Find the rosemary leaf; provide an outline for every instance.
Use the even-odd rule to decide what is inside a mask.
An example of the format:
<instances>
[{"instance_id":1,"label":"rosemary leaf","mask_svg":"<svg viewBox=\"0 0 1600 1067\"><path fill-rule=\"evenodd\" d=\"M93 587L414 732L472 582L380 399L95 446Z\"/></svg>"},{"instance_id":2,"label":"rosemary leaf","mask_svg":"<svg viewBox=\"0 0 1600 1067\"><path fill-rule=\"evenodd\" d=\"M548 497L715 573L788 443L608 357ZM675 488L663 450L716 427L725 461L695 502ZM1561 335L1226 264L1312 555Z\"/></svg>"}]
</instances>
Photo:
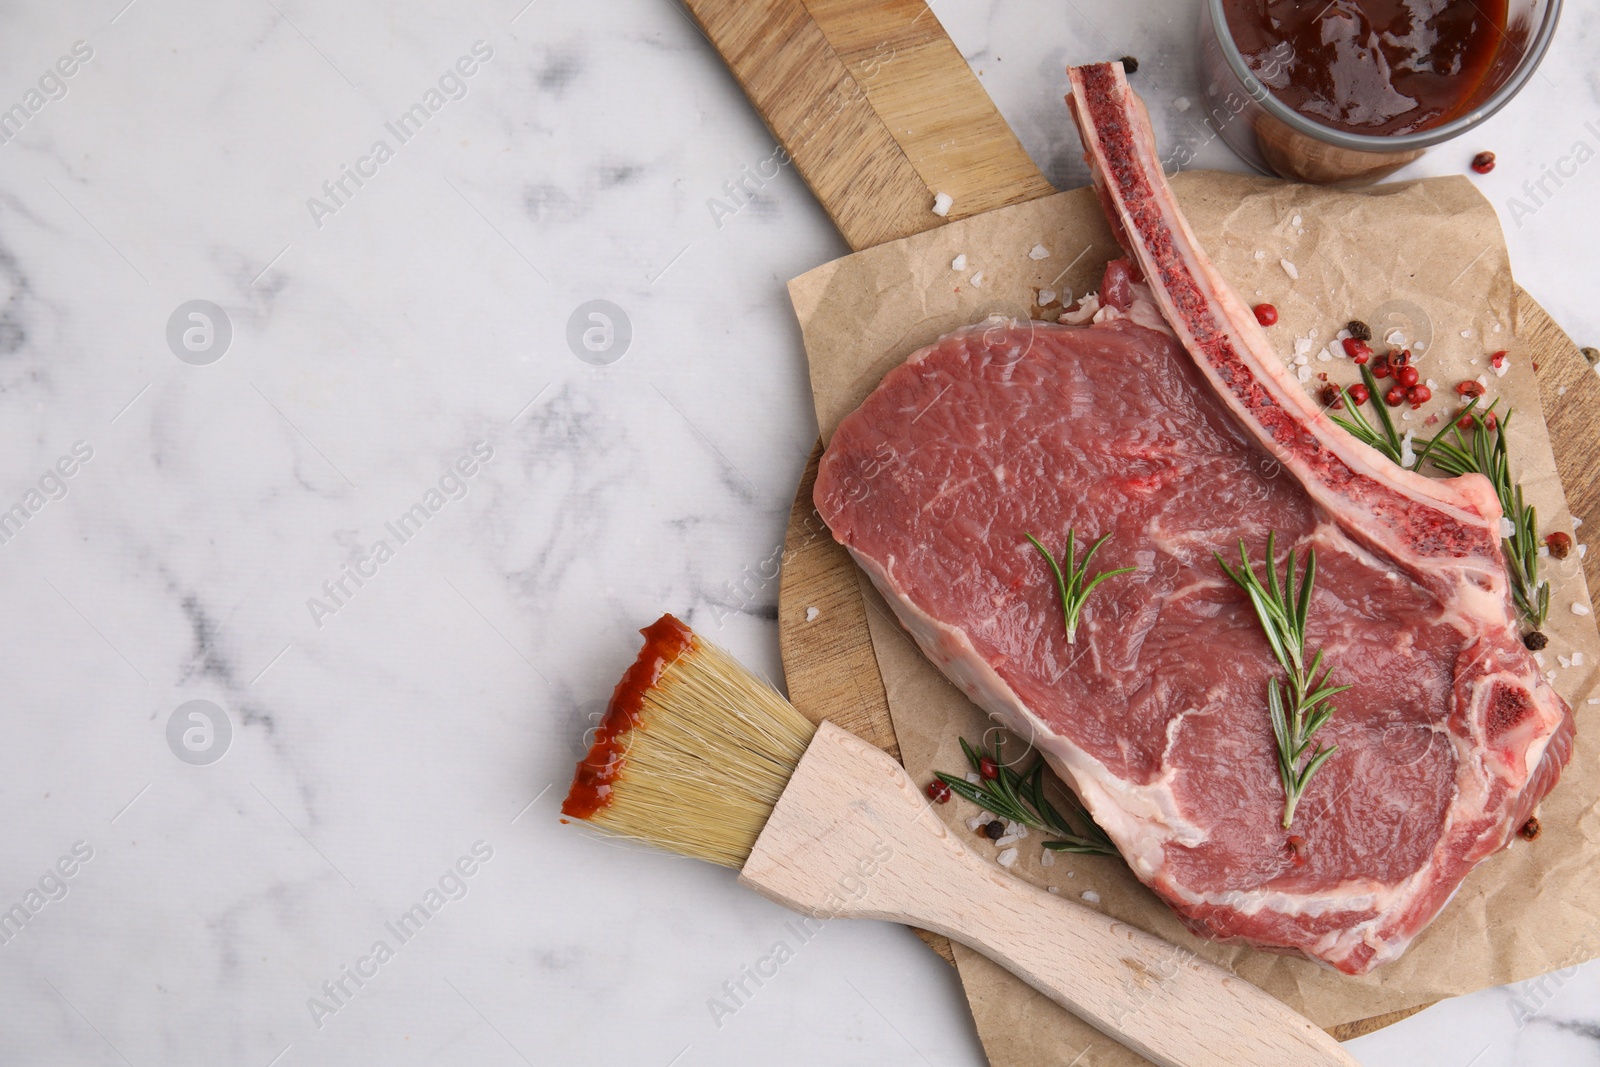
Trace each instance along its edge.
<instances>
[{"instance_id":1,"label":"rosemary leaf","mask_svg":"<svg viewBox=\"0 0 1600 1067\"><path fill-rule=\"evenodd\" d=\"M1458 423L1460 418L1471 413L1480 401L1481 397L1473 397L1465 408L1428 440L1420 451L1416 451L1412 469L1420 471L1431 454L1441 443L1446 433L1458 428Z\"/></svg>"}]
</instances>

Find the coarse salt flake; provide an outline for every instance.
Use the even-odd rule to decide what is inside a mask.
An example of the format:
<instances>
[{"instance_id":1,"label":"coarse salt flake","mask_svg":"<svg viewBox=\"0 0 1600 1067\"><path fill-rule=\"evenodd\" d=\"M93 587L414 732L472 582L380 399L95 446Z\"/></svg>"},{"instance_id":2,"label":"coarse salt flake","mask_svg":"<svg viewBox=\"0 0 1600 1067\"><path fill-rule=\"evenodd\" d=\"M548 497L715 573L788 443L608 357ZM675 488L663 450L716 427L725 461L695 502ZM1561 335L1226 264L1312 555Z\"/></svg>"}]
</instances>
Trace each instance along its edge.
<instances>
[{"instance_id":1,"label":"coarse salt flake","mask_svg":"<svg viewBox=\"0 0 1600 1067\"><path fill-rule=\"evenodd\" d=\"M951 269L957 271L961 271L965 270L968 264L968 257L964 252L956 256L951 262Z\"/></svg>"},{"instance_id":2,"label":"coarse salt flake","mask_svg":"<svg viewBox=\"0 0 1600 1067\"><path fill-rule=\"evenodd\" d=\"M965 776L966 781L972 784L979 784L982 780L980 775L976 772L968 772Z\"/></svg>"},{"instance_id":3,"label":"coarse salt flake","mask_svg":"<svg viewBox=\"0 0 1600 1067\"><path fill-rule=\"evenodd\" d=\"M1046 848L1041 850L1040 863L1041 866L1053 866L1056 861L1056 854L1055 850Z\"/></svg>"},{"instance_id":4,"label":"coarse salt flake","mask_svg":"<svg viewBox=\"0 0 1600 1067\"><path fill-rule=\"evenodd\" d=\"M1298 227L1302 225L1302 216L1296 213L1291 220L1291 225Z\"/></svg>"},{"instance_id":5,"label":"coarse salt flake","mask_svg":"<svg viewBox=\"0 0 1600 1067\"><path fill-rule=\"evenodd\" d=\"M1048 892L1054 895L1059 895L1059 887L1055 886L1048 886L1047 889Z\"/></svg>"},{"instance_id":6,"label":"coarse salt flake","mask_svg":"<svg viewBox=\"0 0 1600 1067\"><path fill-rule=\"evenodd\" d=\"M931 209L933 213L939 216L947 217L953 205L953 197L944 192L936 192L934 202Z\"/></svg>"},{"instance_id":7,"label":"coarse salt flake","mask_svg":"<svg viewBox=\"0 0 1600 1067\"><path fill-rule=\"evenodd\" d=\"M1409 468L1415 464L1414 440L1414 430L1407 430L1401 442L1401 466Z\"/></svg>"},{"instance_id":8,"label":"coarse salt flake","mask_svg":"<svg viewBox=\"0 0 1600 1067\"><path fill-rule=\"evenodd\" d=\"M1257 249L1253 254L1253 258L1257 260L1262 260L1266 258L1266 251Z\"/></svg>"},{"instance_id":9,"label":"coarse salt flake","mask_svg":"<svg viewBox=\"0 0 1600 1067\"><path fill-rule=\"evenodd\" d=\"M1028 253L1030 259L1037 261L1042 260L1049 257L1050 253L1048 249L1041 244L1036 244Z\"/></svg>"},{"instance_id":10,"label":"coarse salt flake","mask_svg":"<svg viewBox=\"0 0 1600 1067\"><path fill-rule=\"evenodd\" d=\"M1500 534L1503 539L1509 539L1515 536L1516 530L1515 522L1503 515L1500 519Z\"/></svg>"},{"instance_id":11,"label":"coarse salt flake","mask_svg":"<svg viewBox=\"0 0 1600 1067\"><path fill-rule=\"evenodd\" d=\"M1500 359L1497 365L1492 364L1497 377L1503 377L1509 369L1510 363L1509 357Z\"/></svg>"},{"instance_id":12,"label":"coarse salt flake","mask_svg":"<svg viewBox=\"0 0 1600 1067\"><path fill-rule=\"evenodd\" d=\"M1586 703L1590 705L1600 705L1600 697L1593 697L1587 699Z\"/></svg>"},{"instance_id":13,"label":"coarse salt flake","mask_svg":"<svg viewBox=\"0 0 1600 1067\"><path fill-rule=\"evenodd\" d=\"M814 606L806 608L805 615L805 621L809 623L814 621L819 617L820 613L819 609Z\"/></svg>"},{"instance_id":14,"label":"coarse salt flake","mask_svg":"<svg viewBox=\"0 0 1600 1067\"><path fill-rule=\"evenodd\" d=\"M1056 292L1051 289L1040 289L1038 292L1038 301L1041 306L1049 304L1055 301L1057 296Z\"/></svg>"},{"instance_id":15,"label":"coarse salt flake","mask_svg":"<svg viewBox=\"0 0 1600 1067\"><path fill-rule=\"evenodd\" d=\"M1082 899L1091 904L1098 904L1101 898L1098 893L1092 890L1086 890L1081 895Z\"/></svg>"},{"instance_id":16,"label":"coarse salt flake","mask_svg":"<svg viewBox=\"0 0 1600 1067\"><path fill-rule=\"evenodd\" d=\"M1013 834L1007 834L995 840L994 846L1003 848L1014 844L1019 838Z\"/></svg>"},{"instance_id":17,"label":"coarse salt flake","mask_svg":"<svg viewBox=\"0 0 1600 1067\"><path fill-rule=\"evenodd\" d=\"M1009 868L1015 864L1018 856L1018 850L1015 848L1006 848L997 855L997 861L1002 867Z\"/></svg>"},{"instance_id":18,"label":"coarse salt flake","mask_svg":"<svg viewBox=\"0 0 1600 1067\"><path fill-rule=\"evenodd\" d=\"M1392 331L1385 339L1385 342L1393 346L1404 346L1406 339L1404 334L1401 330L1397 329Z\"/></svg>"},{"instance_id":19,"label":"coarse salt flake","mask_svg":"<svg viewBox=\"0 0 1600 1067\"><path fill-rule=\"evenodd\" d=\"M1590 609L1587 605L1580 602L1574 602L1571 606L1572 614L1580 616L1586 616L1591 613Z\"/></svg>"},{"instance_id":20,"label":"coarse salt flake","mask_svg":"<svg viewBox=\"0 0 1600 1067\"><path fill-rule=\"evenodd\" d=\"M1565 669L1569 668L1573 665L1570 657L1562 655L1557 655L1558 662L1561 668Z\"/></svg>"},{"instance_id":21,"label":"coarse salt flake","mask_svg":"<svg viewBox=\"0 0 1600 1067\"><path fill-rule=\"evenodd\" d=\"M1312 376L1312 372L1308 366L1298 366L1296 373L1298 380L1303 383L1309 381Z\"/></svg>"},{"instance_id":22,"label":"coarse salt flake","mask_svg":"<svg viewBox=\"0 0 1600 1067\"><path fill-rule=\"evenodd\" d=\"M1185 96L1179 96L1173 100L1173 107L1181 113L1187 111L1192 105L1190 100Z\"/></svg>"},{"instance_id":23,"label":"coarse salt flake","mask_svg":"<svg viewBox=\"0 0 1600 1067\"><path fill-rule=\"evenodd\" d=\"M1577 651L1572 654L1571 660L1573 666L1582 666L1584 662L1584 653L1580 651Z\"/></svg>"},{"instance_id":24,"label":"coarse salt flake","mask_svg":"<svg viewBox=\"0 0 1600 1067\"><path fill-rule=\"evenodd\" d=\"M1298 280L1299 274L1297 266L1286 258L1280 258L1280 265L1286 274L1293 280Z\"/></svg>"},{"instance_id":25,"label":"coarse salt flake","mask_svg":"<svg viewBox=\"0 0 1600 1067\"><path fill-rule=\"evenodd\" d=\"M984 278L984 271L978 271L969 278L969 283L975 288L981 288Z\"/></svg>"}]
</instances>

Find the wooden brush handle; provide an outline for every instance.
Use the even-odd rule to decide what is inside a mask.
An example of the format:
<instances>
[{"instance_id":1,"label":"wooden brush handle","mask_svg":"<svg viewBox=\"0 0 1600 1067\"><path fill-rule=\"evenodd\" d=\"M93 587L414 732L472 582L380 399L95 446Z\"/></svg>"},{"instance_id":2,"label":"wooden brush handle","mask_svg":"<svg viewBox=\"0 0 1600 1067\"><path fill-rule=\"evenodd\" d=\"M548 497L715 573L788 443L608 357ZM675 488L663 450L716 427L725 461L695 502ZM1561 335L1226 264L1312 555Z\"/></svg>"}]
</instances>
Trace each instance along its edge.
<instances>
[{"instance_id":1,"label":"wooden brush handle","mask_svg":"<svg viewBox=\"0 0 1600 1067\"><path fill-rule=\"evenodd\" d=\"M741 881L781 904L819 918L870 918L912 924L945 934L994 960L1082 1019L1155 1063L1172 1067L1257 1067L1357 1064L1332 1038L1268 994L1184 949L1086 907L1035 888L968 850L930 809L921 791L897 762L870 743L824 722L776 807L741 874Z\"/></svg>"},{"instance_id":2,"label":"wooden brush handle","mask_svg":"<svg viewBox=\"0 0 1600 1067\"><path fill-rule=\"evenodd\" d=\"M1054 193L990 100L978 80L924 0L684 0L688 8L851 247L859 250L1002 206ZM955 202L947 219L931 213L935 190L949 194Z\"/></svg>"}]
</instances>

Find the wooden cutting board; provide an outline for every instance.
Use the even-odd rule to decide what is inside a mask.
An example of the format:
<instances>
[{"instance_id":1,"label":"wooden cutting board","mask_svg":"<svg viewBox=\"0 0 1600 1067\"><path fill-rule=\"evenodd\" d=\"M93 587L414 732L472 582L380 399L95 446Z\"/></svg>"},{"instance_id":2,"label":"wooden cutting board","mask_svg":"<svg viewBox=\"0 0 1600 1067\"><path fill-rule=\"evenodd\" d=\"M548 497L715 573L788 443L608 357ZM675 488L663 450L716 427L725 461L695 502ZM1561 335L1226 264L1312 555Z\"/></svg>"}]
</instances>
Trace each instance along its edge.
<instances>
[{"instance_id":1,"label":"wooden cutting board","mask_svg":"<svg viewBox=\"0 0 1600 1067\"><path fill-rule=\"evenodd\" d=\"M848 243L856 251L944 224L930 209L937 191L953 197L950 221L1055 193L995 108L970 69L923 0L686 0L686 5ZM818 441L796 494L787 529L780 581L780 646L790 698L810 719L830 720L898 755L893 723L868 628L857 570L845 551L833 541L811 501L821 446ZM1600 460L1600 381L1576 346L1531 297L1517 290L1518 337L1534 355L1547 420L1572 511L1589 523L1600 522L1600 482L1592 474ZM1413 1015L1418 1008L1342 1025L1331 1032L1343 1041ZM1585 562L1590 588L1600 592L1600 552ZM941 936L921 935L952 964L951 946Z\"/></svg>"}]
</instances>

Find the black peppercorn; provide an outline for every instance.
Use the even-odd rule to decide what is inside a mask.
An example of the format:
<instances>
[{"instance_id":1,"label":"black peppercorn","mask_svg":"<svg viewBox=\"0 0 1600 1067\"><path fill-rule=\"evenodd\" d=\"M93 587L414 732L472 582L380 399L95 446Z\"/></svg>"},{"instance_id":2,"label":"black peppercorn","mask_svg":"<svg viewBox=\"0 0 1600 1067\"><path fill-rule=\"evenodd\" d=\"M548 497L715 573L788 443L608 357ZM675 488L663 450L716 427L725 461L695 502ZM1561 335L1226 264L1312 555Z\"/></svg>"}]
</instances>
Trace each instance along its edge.
<instances>
[{"instance_id":1,"label":"black peppercorn","mask_svg":"<svg viewBox=\"0 0 1600 1067\"><path fill-rule=\"evenodd\" d=\"M985 825L984 830L985 835L991 840L997 840L1004 835L1005 827L1004 823L997 819L990 822Z\"/></svg>"},{"instance_id":2,"label":"black peppercorn","mask_svg":"<svg viewBox=\"0 0 1600 1067\"><path fill-rule=\"evenodd\" d=\"M1139 70L1139 62L1136 57L1131 56L1123 56L1120 61L1122 63L1126 75L1133 75Z\"/></svg>"},{"instance_id":3,"label":"black peppercorn","mask_svg":"<svg viewBox=\"0 0 1600 1067\"><path fill-rule=\"evenodd\" d=\"M1541 632L1537 631L1533 631L1525 635L1523 639L1525 646L1532 651L1540 651L1548 646L1548 637Z\"/></svg>"},{"instance_id":4,"label":"black peppercorn","mask_svg":"<svg viewBox=\"0 0 1600 1067\"><path fill-rule=\"evenodd\" d=\"M1370 326L1360 320L1352 320L1346 325L1346 329L1353 338L1363 341L1370 341L1372 337L1372 332Z\"/></svg>"}]
</instances>

